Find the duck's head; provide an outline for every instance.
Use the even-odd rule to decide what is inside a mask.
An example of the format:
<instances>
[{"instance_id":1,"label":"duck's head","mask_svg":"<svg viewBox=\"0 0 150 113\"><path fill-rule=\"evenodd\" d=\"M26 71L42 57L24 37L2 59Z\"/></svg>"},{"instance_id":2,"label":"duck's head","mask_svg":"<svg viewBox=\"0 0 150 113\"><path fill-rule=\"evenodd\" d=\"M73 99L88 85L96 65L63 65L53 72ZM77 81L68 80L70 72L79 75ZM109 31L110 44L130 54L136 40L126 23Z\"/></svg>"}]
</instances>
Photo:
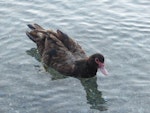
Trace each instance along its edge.
<instances>
[{"instance_id":1,"label":"duck's head","mask_svg":"<svg viewBox=\"0 0 150 113\"><path fill-rule=\"evenodd\" d=\"M91 55L88 60L88 64L89 62L92 66L98 68L96 69L100 69L101 72L105 75L109 74L108 73L105 67L104 60L104 56L102 54L98 53Z\"/></svg>"}]
</instances>

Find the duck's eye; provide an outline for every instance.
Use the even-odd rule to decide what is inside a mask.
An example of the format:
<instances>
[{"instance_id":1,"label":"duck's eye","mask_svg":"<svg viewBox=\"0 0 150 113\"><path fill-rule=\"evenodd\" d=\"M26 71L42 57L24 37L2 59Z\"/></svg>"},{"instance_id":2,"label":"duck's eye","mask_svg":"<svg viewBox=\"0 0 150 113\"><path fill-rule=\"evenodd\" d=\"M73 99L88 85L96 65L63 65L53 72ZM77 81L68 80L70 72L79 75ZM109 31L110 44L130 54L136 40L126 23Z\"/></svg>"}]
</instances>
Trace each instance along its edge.
<instances>
[{"instance_id":1,"label":"duck's eye","mask_svg":"<svg viewBox=\"0 0 150 113\"><path fill-rule=\"evenodd\" d=\"M98 63L99 63L99 59L97 58L95 58L95 62Z\"/></svg>"}]
</instances>

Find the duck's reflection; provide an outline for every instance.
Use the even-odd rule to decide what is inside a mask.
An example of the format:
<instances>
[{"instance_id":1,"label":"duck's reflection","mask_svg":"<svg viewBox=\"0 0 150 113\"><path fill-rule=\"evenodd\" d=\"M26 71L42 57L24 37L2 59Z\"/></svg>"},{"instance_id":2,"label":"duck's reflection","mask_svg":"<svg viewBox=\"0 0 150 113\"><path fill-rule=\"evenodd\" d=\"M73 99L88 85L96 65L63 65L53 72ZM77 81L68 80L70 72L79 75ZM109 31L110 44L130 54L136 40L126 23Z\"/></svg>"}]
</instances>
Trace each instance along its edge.
<instances>
[{"instance_id":1,"label":"duck's reflection","mask_svg":"<svg viewBox=\"0 0 150 113\"><path fill-rule=\"evenodd\" d=\"M101 111L103 111L107 110L107 107L105 102L106 102L102 96L102 92L98 90L97 79L97 77L92 77L94 78L87 78L89 79L81 78L80 79L81 83L85 90L86 91L87 103L91 105L91 109L97 109Z\"/></svg>"},{"instance_id":2,"label":"duck's reflection","mask_svg":"<svg viewBox=\"0 0 150 113\"><path fill-rule=\"evenodd\" d=\"M92 77L94 78L76 78L79 79L86 92L87 103L91 105L91 109L96 109L100 111L104 111L107 110L106 102L105 101L103 97L102 96L102 92L98 90L97 79L97 77ZM59 73L52 69L46 69L48 73L49 72L50 72L52 76L52 80L63 79L68 77L66 76L65 76ZM38 53L36 48L33 48L31 49L27 51L26 51L28 55L32 56L33 57L37 60L40 61L40 55Z\"/></svg>"}]
</instances>

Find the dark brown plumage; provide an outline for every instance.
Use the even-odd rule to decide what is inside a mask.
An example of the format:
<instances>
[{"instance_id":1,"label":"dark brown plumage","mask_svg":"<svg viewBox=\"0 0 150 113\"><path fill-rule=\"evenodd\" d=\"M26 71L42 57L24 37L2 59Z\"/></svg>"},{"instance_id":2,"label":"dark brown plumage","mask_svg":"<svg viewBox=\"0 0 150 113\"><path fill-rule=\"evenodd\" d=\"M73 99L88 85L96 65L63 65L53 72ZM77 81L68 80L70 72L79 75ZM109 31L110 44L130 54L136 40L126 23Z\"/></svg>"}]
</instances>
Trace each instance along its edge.
<instances>
[{"instance_id":1,"label":"dark brown plumage","mask_svg":"<svg viewBox=\"0 0 150 113\"><path fill-rule=\"evenodd\" d=\"M88 57L87 57L85 53L79 44L72 39L67 35L59 30L56 31L58 32L55 32L51 30L46 30L37 24L29 24L28 27L32 30L29 32L27 31L26 33L29 38L34 42L37 44L37 48L41 57L42 62L44 65L45 66L53 68L57 71L65 75L78 77L82 77L86 78L95 76L97 72L97 69L100 68L102 72L102 73L106 75L107 73L104 67L104 56L101 54L97 53Z\"/></svg>"}]
</instances>

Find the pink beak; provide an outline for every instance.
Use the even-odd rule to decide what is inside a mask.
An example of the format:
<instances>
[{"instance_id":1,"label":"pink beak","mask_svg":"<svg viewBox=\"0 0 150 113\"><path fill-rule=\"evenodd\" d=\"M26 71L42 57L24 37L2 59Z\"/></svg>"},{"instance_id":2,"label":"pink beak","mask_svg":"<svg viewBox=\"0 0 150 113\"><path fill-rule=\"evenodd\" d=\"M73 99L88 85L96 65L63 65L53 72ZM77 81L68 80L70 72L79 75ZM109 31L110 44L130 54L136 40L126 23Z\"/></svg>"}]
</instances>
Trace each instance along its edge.
<instances>
[{"instance_id":1,"label":"pink beak","mask_svg":"<svg viewBox=\"0 0 150 113\"><path fill-rule=\"evenodd\" d=\"M104 63L100 63L99 61L99 65L98 63L100 71L105 75L108 75L108 71L106 69L104 65Z\"/></svg>"}]
</instances>

